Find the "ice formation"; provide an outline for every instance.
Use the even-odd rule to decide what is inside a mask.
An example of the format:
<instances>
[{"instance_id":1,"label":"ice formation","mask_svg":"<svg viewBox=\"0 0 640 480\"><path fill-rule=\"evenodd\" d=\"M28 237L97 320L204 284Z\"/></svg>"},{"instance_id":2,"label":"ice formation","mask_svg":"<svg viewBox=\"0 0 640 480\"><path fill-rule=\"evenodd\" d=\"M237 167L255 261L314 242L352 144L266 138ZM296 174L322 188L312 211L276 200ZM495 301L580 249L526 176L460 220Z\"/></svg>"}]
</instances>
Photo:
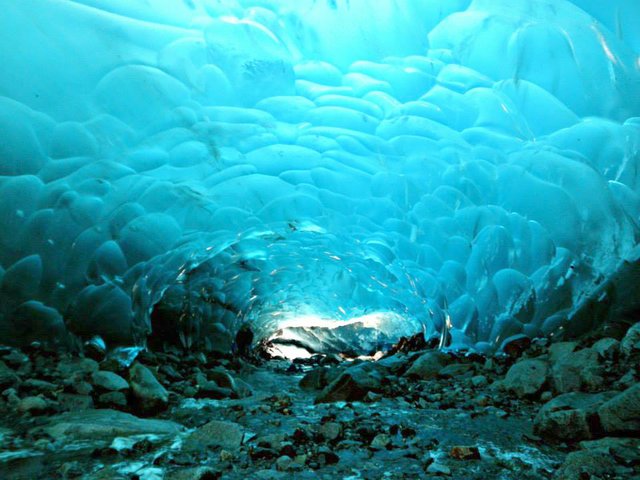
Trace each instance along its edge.
<instances>
[{"instance_id":1,"label":"ice formation","mask_svg":"<svg viewBox=\"0 0 640 480\"><path fill-rule=\"evenodd\" d=\"M565 329L582 330L601 320L597 304L610 304L636 261L640 214L640 3L624 0L234 0L25 0L5 3L0 20L0 176L0 327L2 340L59 344L100 334L110 345L144 343L150 334L212 349L227 350L239 325L249 321L264 337L290 321L311 316L327 320L374 319L379 332L438 334L448 328L454 347L490 350L512 335L549 335Z\"/></svg>"}]
</instances>

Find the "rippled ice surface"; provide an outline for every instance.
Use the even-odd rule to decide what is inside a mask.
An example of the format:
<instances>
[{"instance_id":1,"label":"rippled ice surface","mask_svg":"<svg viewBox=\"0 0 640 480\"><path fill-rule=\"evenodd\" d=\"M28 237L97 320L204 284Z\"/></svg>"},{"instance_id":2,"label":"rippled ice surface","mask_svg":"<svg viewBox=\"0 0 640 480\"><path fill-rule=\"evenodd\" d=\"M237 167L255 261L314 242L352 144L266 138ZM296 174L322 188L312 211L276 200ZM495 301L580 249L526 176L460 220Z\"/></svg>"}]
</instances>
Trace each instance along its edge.
<instances>
[{"instance_id":1,"label":"rippled ice surface","mask_svg":"<svg viewBox=\"0 0 640 480\"><path fill-rule=\"evenodd\" d=\"M430 336L450 328L453 346L491 350L512 334L541 335L588 328L601 319L599 307L631 296L619 291L621 266L635 263L639 213L640 81L640 4L623 0L473 0L331 0L25 0L6 4L0 20L0 132L0 314L3 340L64 342L99 334L110 344L144 342L150 331L187 344L227 351L240 324L250 321L262 337L299 318L348 321L357 318L377 318L377 328L397 336L423 330Z\"/></svg>"}]
</instances>

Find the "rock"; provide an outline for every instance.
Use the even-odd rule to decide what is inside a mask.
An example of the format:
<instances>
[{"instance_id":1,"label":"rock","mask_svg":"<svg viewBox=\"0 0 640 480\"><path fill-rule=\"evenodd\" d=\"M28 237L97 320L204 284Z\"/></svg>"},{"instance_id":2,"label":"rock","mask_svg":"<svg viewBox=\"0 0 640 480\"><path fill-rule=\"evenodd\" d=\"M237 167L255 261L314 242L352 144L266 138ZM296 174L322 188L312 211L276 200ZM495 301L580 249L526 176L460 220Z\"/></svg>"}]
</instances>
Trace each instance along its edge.
<instances>
[{"instance_id":1,"label":"rock","mask_svg":"<svg viewBox=\"0 0 640 480\"><path fill-rule=\"evenodd\" d=\"M82 395L66 393L60 393L57 398L58 402L60 406L63 411L76 411L80 410L91 409L94 407L94 403L92 397L88 395Z\"/></svg>"},{"instance_id":2,"label":"rock","mask_svg":"<svg viewBox=\"0 0 640 480\"><path fill-rule=\"evenodd\" d=\"M577 342L569 341L571 342L560 342L552 344L549 348L549 359L551 364L554 364L566 355L575 351L578 346Z\"/></svg>"},{"instance_id":3,"label":"rock","mask_svg":"<svg viewBox=\"0 0 640 480\"><path fill-rule=\"evenodd\" d=\"M417 358L405 373L405 377L410 377L426 380L436 378L441 369L447 365L448 361L447 355L439 351L429 351Z\"/></svg>"},{"instance_id":4,"label":"rock","mask_svg":"<svg viewBox=\"0 0 640 480\"><path fill-rule=\"evenodd\" d=\"M597 440L580 442L580 448L587 450L597 450L602 451L614 457L618 463L625 465L640 465L640 439L636 438L619 438L607 437Z\"/></svg>"},{"instance_id":5,"label":"rock","mask_svg":"<svg viewBox=\"0 0 640 480\"><path fill-rule=\"evenodd\" d=\"M30 363L30 358L19 350L12 350L10 353L3 356L2 359L7 364L13 368L18 369Z\"/></svg>"},{"instance_id":6,"label":"rock","mask_svg":"<svg viewBox=\"0 0 640 480\"><path fill-rule=\"evenodd\" d=\"M565 354L553 365L552 372L553 383L557 392L561 393L565 393L573 391L593 391L598 389L603 386L604 382L603 376L604 370L603 366L599 363L600 359L597 351L591 348L581 350Z\"/></svg>"},{"instance_id":7,"label":"rock","mask_svg":"<svg viewBox=\"0 0 640 480\"><path fill-rule=\"evenodd\" d=\"M340 459L338 455L334 453L331 449L326 447L322 446L318 448L316 457L317 461L320 465L330 465L338 463Z\"/></svg>"},{"instance_id":8,"label":"rock","mask_svg":"<svg viewBox=\"0 0 640 480\"><path fill-rule=\"evenodd\" d=\"M116 392L108 392L103 394L98 397L98 402L103 406L110 407L114 407L122 409L126 408L128 404L127 402L127 398L124 393L118 391Z\"/></svg>"},{"instance_id":9,"label":"rock","mask_svg":"<svg viewBox=\"0 0 640 480\"><path fill-rule=\"evenodd\" d=\"M458 460L480 460L481 456L478 448L473 446L453 446L450 451L450 456Z\"/></svg>"},{"instance_id":10,"label":"rock","mask_svg":"<svg viewBox=\"0 0 640 480\"><path fill-rule=\"evenodd\" d=\"M91 379L93 385L105 391L111 392L124 391L129 389L129 383L122 377L110 371L97 371L92 374Z\"/></svg>"},{"instance_id":11,"label":"rock","mask_svg":"<svg viewBox=\"0 0 640 480\"><path fill-rule=\"evenodd\" d=\"M108 409L97 409L72 412L66 413L49 418L46 426L36 428L36 431L41 431L56 439L85 440L106 440L111 441L117 437L147 434L174 436L185 430L183 426L171 421L151 419L142 419L130 414Z\"/></svg>"},{"instance_id":12,"label":"rock","mask_svg":"<svg viewBox=\"0 0 640 480\"><path fill-rule=\"evenodd\" d=\"M13 385L17 382L18 378L14 370L7 366L5 362L0 361L0 389L5 389Z\"/></svg>"},{"instance_id":13,"label":"rock","mask_svg":"<svg viewBox=\"0 0 640 480\"><path fill-rule=\"evenodd\" d=\"M438 475L448 476L452 473L449 467L441 463L435 462L433 462L428 466L426 471L431 474Z\"/></svg>"},{"instance_id":14,"label":"rock","mask_svg":"<svg viewBox=\"0 0 640 480\"><path fill-rule=\"evenodd\" d=\"M482 375L477 375L471 378L471 383L474 387L479 388L488 385L488 380L486 376Z\"/></svg>"},{"instance_id":15,"label":"rock","mask_svg":"<svg viewBox=\"0 0 640 480\"><path fill-rule=\"evenodd\" d=\"M227 388L222 388L212 381L205 380L198 383L198 387L196 395L197 398L224 399L227 398L233 398L234 394L232 390Z\"/></svg>"},{"instance_id":16,"label":"rock","mask_svg":"<svg viewBox=\"0 0 640 480\"><path fill-rule=\"evenodd\" d=\"M347 369L336 379L321 391L315 399L315 403L321 403L341 401L355 401L362 400L370 390L376 392L382 389L381 383L382 375L378 370L376 364L367 362L356 365Z\"/></svg>"},{"instance_id":17,"label":"rock","mask_svg":"<svg viewBox=\"0 0 640 480\"><path fill-rule=\"evenodd\" d=\"M439 378L456 378L461 376L473 370L473 365L471 364L455 363L448 365L439 370L438 375Z\"/></svg>"},{"instance_id":18,"label":"rock","mask_svg":"<svg viewBox=\"0 0 640 480\"><path fill-rule=\"evenodd\" d=\"M613 338L602 338L593 344L592 348L596 351L601 358L607 360L612 360L616 359L619 353L620 347L620 342Z\"/></svg>"},{"instance_id":19,"label":"rock","mask_svg":"<svg viewBox=\"0 0 640 480\"><path fill-rule=\"evenodd\" d=\"M542 437L563 440L575 441L593 438L592 426L596 423L595 413L600 406L616 394L612 392L606 392L598 394L592 394L573 392L558 396L543 406L534 419L534 432Z\"/></svg>"},{"instance_id":20,"label":"rock","mask_svg":"<svg viewBox=\"0 0 640 480\"><path fill-rule=\"evenodd\" d=\"M210 467L198 466L200 467L184 468L171 472L165 476L165 480L215 480L220 478L221 474Z\"/></svg>"},{"instance_id":21,"label":"rock","mask_svg":"<svg viewBox=\"0 0 640 480\"><path fill-rule=\"evenodd\" d=\"M540 394L543 389L547 379L548 367L546 363L540 360L531 359L529 360L523 360L513 365L508 371L502 386L521 398L530 397L534 397Z\"/></svg>"},{"instance_id":22,"label":"rock","mask_svg":"<svg viewBox=\"0 0 640 480\"><path fill-rule=\"evenodd\" d=\"M411 357L403 353L398 353L383 358L377 362L389 371L394 375L401 375L409 366Z\"/></svg>"},{"instance_id":23,"label":"rock","mask_svg":"<svg viewBox=\"0 0 640 480\"><path fill-rule=\"evenodd\" d=\"M66 358L59 362L57 367L58 371L63 378L70 378L79 375L81 376L92 373L99 370L99 364L94 360L87 358Z\"/></svg>"},{"instance_id":24,"label":"rock","mask_svg":"<svg viewBox=\"0 0 640 480\"><path fill-rule=\"evenodd\" d=\"M58 390L62 390L61 386L46 381L33 378L29 378L22 383L21 386L22 389L36 394L52 394Z\"/></svg>"},{"instance_id":25,"label":"rock","mask_svg":"<svg viewBox=\"0 0 640 480\"><path fill-rule=\"evenodd\" d=\"M342 436L342 424L335 422L326 422L320 427L319 432L323 437L327 441L334 441L338 439Z\"/></svg>"},{"instance_id":26,"label":"rock","mask_svg":"<svg viewBox=\"0 0 640 480\"><path fill-rule=\"evenodd\" d=\"M627 357L631 355L640 351L640 321L631 327L627 332L622 340L620 344L620 350L623 355Z\"/></svg>"},{"instance_id":27,"label":"rock","mask_svg":"<svg viewBox=\"0 0 640 480\"><path fill-rule=\"evenodd\" d=\"M242 427L236 423L214 420L204 425L193 432L185 439L183 448L188 451L196 451L211 448L222 448L230 451L234 451L240 448L244 435L244 431Z\"/></svg>"},{"instance_id":28,"label":"rock","mask_svg":"<svg viewBox=\"0 0 640 480\"><path fill-rule=\"evenodd\" d=\"M288 456L284 455L278 458L275 463L276 469L279 471L288 471L292 470L292 465L298 465L294 463L292 458Z\"/></svg>"},{"instance_id":29,"label":"rock","mask_svg":"<svg viewBox=\"0 0 640 480\"><path fill-rule=\"evenodd\" d=\"M165 388L161 385L149 369L137 362L130 368L129 377L131 389L135 402L135 406L138 412L144 415L153 414L166 409L168 405L168 393Z\"/></svg>"},{"instance_id":30,"label":"rock","mask_svg":"<svg viewBox=\"0 0 640 480\"><path fill-rule=\"evenodd\" d=\"M636 435L640 432L640 383L638 383L612 398L601 405L598 409L598 413L603 430L607 433L627 434Z\"/></svg>"},{"instance_id":31,"label":"rock","mask_svg":"<svg viewBox=\"0 0 640 480\"><path fill-rule=\"evenodd\" d=\"M20 413L28 413L32 415L39 415L44 413L48 408L48 404L45 399L38 396L31 396L21 399L17 408Z\"/></svg>"},{"instance_id":32,"label":"rock","mask_svg":"<svg viewBox=\"0 0 640 480\"><path fill-rule=\"evenodd\" d=\"M505 339L502 343L499 349L510 357L513 358L517 358L521 356L531 345L531 338L523 334L519 334Z\"/></svg>"},{"instance_id":33,"label":"rock","mask_svg":"<svg viewBox=\"0 0 640 480\"><path fill-rule=\"evenodd\" d=\"M324 366L313 369L303 376L299 384L302 389L307 390L320 390L324 388L338 377L342 373L342 369L325 367Z\"/></svg>"},{"instance_id":34,"label":"rock","mask_svg":"<svg viewBox=\"0 0 640 480\"><path fill-rule=\"evenodd\" d=\"M616 463L611 456L603 452L582 450L570 453L566 458L565 461L555 474L554 480L577 480L593 478L607 478L615 474L617 467Z\"/></svg>"},{"instance_id":35,"label":"rock","mask_svg":"<svg viewBox=\"0 0 640 480\"><path fill-rule=\"evenodd\" d=\"M370 445L372 449L380 450L385 449L391 444L391 438L388 434L380 433L374 437Z\"/></svg>"}]
</instances>

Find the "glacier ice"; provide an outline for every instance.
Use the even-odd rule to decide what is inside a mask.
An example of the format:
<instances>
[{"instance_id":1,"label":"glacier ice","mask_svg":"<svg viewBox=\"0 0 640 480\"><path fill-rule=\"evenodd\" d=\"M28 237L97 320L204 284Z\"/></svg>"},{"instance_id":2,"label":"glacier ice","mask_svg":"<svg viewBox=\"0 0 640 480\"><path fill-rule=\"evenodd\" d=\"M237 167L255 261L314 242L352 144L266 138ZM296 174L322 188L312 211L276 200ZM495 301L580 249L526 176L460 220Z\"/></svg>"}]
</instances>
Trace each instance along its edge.
<instances>
[{"instance_id":1,"label":"glacier ice","mask_svg":"<svg viewBox=\"0 0 640 480\"><path fill-rule=\"evenodd\" d=\"M109 345L145 343L150 336L226 352L239 326L249 321L263 338L274 335L291 322L314 318L344 326L375 317L377 332L386 339L423 330L430 336L450 330L453 347L489 351L513 335L537 336L584 330L603 320L601 305L633 301L632 275L638 256L636 245L640 227L640 26L640 3L617 0L605 3L592 0L379 0L285 0L27 0L5 4L0 26L3 69L0 79L0 339L20 343L38 340L59 346L100 334Z\"/></svg>"}]
</instances>

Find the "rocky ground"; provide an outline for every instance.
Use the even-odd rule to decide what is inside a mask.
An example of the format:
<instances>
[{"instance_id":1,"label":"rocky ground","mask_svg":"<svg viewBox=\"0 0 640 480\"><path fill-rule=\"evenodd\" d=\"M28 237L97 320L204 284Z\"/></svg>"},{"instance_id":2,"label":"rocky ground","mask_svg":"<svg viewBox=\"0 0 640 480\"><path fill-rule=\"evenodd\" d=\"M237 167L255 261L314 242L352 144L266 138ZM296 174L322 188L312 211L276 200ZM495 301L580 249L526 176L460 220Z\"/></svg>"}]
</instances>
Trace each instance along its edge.
<instances>
[{"instance_id":1,"label":"rocky ground","mask_svg":"<svg viewBox=\"0 0 640 480\"><path fill-rule=\"evenodd\" d=\"M0 346L0 479L65 478L110 479L387 479L445 477L455 479L640 479L640 322L621 337L553 343L516 338L505 347L505 355L489 358L424 349L422 341L403 341L394 352L377 361L342 361L332 356L297 362L274 360L255 365L235 358L210 358L203 354L151 353L133 349L116 351L106 356L100 350L87 352L87 357L51 354L35 347L24 351Z\"/></svg>"}]
</instances>

